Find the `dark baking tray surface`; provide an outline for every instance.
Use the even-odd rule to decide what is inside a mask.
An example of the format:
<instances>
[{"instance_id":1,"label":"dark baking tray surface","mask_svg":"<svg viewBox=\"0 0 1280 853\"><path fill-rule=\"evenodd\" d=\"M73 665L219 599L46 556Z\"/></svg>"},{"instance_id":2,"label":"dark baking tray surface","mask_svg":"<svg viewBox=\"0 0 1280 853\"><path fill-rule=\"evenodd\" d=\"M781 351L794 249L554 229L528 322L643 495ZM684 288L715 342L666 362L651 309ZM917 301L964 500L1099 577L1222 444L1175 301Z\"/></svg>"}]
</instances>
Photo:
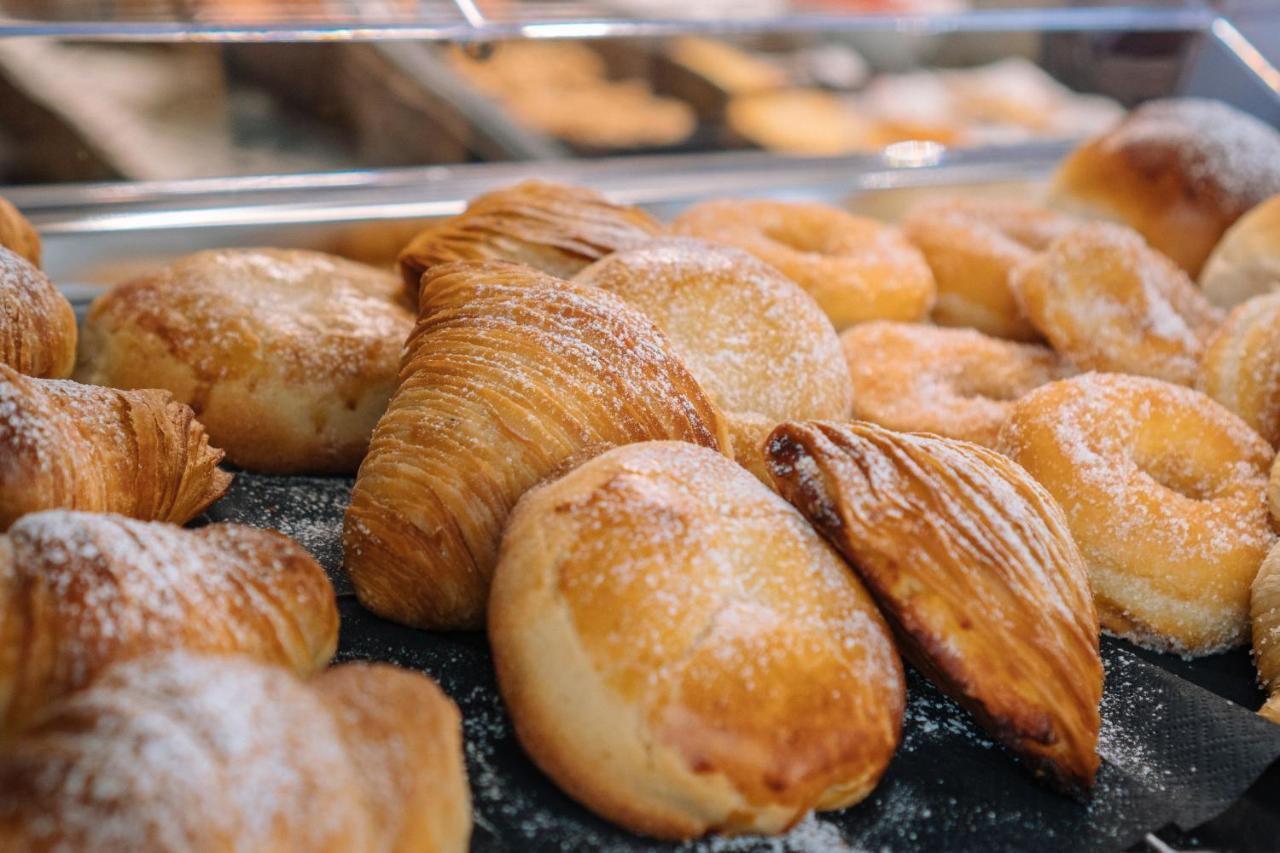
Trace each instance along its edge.
<instances>
[{"instance_id":1,"label":"dark baking tray surface","mask_svg":"<svg viewBox=\"0 0 1280 853\"><path fill-rule=\"evenodd\" d=\"M1192 662L1136 651L1125 642L1103 638L1106 673L1100 750L1104 761L1090 802L1071 802L1034 782L950 701L908 669L909 700L901 746L882 782L868 800L848 810L807 818L784 838L710 838L684 845L681 849L713 851L906 850L1111 850L1128 848L1164 827L1198 827L1234 805L1280 753L1280 730L1248 710L1259 702L1244 653ZM323 563L338 590L342 627L338 658L388 661L430 674L461 707L475 816L474 851L608 850L639 851L673 847L633 836L602 821L561 793L529 760L518 745L498 694L486 640L481 633L435 633L410 629L377 618L359 605L341 571L340 526L352 482L349 478L269 477L240 473L226 497L213 506L202 520L239 522L277 529L296 538ZM1265 849L1237 836L1230 849ZM1167 834L1194 839L1173 829Z\"/></svg>"}]
</instances>

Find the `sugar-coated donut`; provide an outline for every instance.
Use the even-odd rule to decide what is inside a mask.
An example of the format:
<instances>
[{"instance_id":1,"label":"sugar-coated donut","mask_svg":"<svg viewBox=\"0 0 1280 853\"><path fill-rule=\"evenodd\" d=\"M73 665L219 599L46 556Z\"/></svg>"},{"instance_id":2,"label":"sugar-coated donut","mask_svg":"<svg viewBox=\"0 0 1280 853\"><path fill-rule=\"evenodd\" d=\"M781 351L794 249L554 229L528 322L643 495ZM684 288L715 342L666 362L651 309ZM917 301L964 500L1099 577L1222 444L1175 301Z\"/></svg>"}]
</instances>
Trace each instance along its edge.
<instances>
[{"instance_id":1,"label":"sugar-coated donut","mask_svg":"<svg viewBox=\"0 0 1280 853\"><path fill-rule=\"evenodd\" d=\"M1234 308L1222 325L1209 340L1201 366L1198 387L1246 421L1273 445L1280 445L1280 292L1255 297Z\"/></svg>"},{"instance_id":2,"label":"sugar-coated donut","mask_svg":"<svg viewBox=\"0 0 1280 853\"><path fill-rule=\"evenodd\" d=\"M930 199L912 208L901 223L906 237L923 252L937 282L938 298L931 318L940 325L970 327L993 336L1021 341L1035 341L1040 336L1021 313L1008 281L1012 270L1082 223L1079 219L1032 204L1011 199L957 198Z\"/></svg>"},{"instance_id":3,"label":"sugar-coated donut","mask_svg":"<svg viewBox=\"0 0 1280 853\"><path fill-rule=\"evenodd\" d=\"M854 392L836 333L816 302L788 277L744 251L688 238L663 238L642 246L613 253L584 270L574 280L616 293L646 314L664 333L696 379L734 424L735 416L745 423L760 421L761 429L750 432L758 441L735 442L735 457L750 469L762 471L761 443L770 428L787 419L843 419L849 416Z\"/></svg>"},{"instance_id":4,"label":"sugar-coated donut","mask_svg":"<svg viewBox=\"0 0 1280 853\"><path fill-rule=\"evenodd\" d=\"M0 196L0 247L6 248L27 260L32 264L38 267L41 261L41 242L38 232L13 204Z\"/></svg>"},{"instance_id":5,"label":"sugar-coated donut","mask_svg":"<svg viewBox=\"0 0 1280 853\"><path fill-rule=\"evenodd\" d=\"M695 205L671 222L673 231L745 249L795 281L819 303L837 330L856 323L879 319L911 321L924 318L932 307L936 293L933 276L922 255L895 228L827 205L762 201L720 200Z\"/></svg>"},{"instance_id":6,"label":"sugar-coated donut","mask_svg":"<svg viewBox=\"0 0 1280 853\"><path fill-rule=\"evenodd\" d=\"M1269 498L1269 504L1275 526L1280 530L1280 456L1278 456L1276 461L1273 465L1271 472L1268 492Z\"/></svg>"},{"instance_id":7,"label":"sugar-coated donut","mask_svg":"<svg viewBox=\"0 0 1280 853\"><path fill-rule=\"evenodd\" d=\"M1091 222L1054 241L1048 250L1015 270L1012 281L1017 300L1029 321L1057 351L1083 369L1146 375L1185 385L1194 384L1206 341L1222 319L1221 312L1209 304L1188 277L1174 263L1146 245L1137 233L1123 226Z\"/></svg>"},{"instance_id":8,"label":"sugar-coated donut","mask_svg":"<svg viewBox=\"0 0 1280 853\"><path fill-rule=\"evenodd\" d=\"M842 332L841 340L854 384L854 416L897 431L932 433L993 447L1015 400L1036 387L1068 375L1073 371L1050 350L1039 345L1017 343L986 336L971 329L948 329L919 324L880 322L859 325Z\"/></svg>"},{"instance_id":9,"label":"sugar-coated donut","mask_svg":"<svg viewBox=\"0 0 1280 853\"><path fill-rule=\"evenodd\" d=\"M1045 385L1017 401L1000 437L999 449L1027 469L1059 501L1087 564L1104 629L1149 648L1202 656L1238 645L1247 639L1249 626L1249 586L1274 539L1266 501L1267 473L1274 454L1265 441L1231 412L1198 391L1144 377L1109 374L1088 374Z\"/></svg>"},{"instance_id":10,"label":"sugar-coated donut","mask_svg":"<svg viewBox=\"0 0 1280 853\"><path fill-rule=\"evenodd\" d=\"M394 388L400 350L414 323L411 311L401 302L400 285L393 274L318 252L266 249L231 249L200 252L178 260L167 268L117 287L94 301L85 324L77 379L118 388L163 388L194 409L214 444L225 449L229 461L247 469L270 473L353 473L366 452L371 433Z\"/></svg>"},{"instance_id":11,"label":"sugar-coated donut","mask_svg":"<svg viewBox=\"0 0 1280 853\"><path fill-rule=\"evenodd\" d=\"M70 375L75 365L77 332L75 313L70 303L35 265L20 254L0 246L0 362L25 375L43 378L64 378Z\"/></svg>"},{"instance_id":12,"label":"sugar-coated donut","mask_svg":"<svg viewBox=\"0 0 1280 853\"><path fill-rule=\"evenodd\" d=\"M1263 717L1280 724L1280 543L1272 548L1264 560L1251 586L1250 606L1252 631L1252 650L1260 684L1268 694L1268 699L1259 712Z\"/></svg>"},{"instance_id":13,"label":"sugar-coated donut","mask_svg":"<svg viewBox=\"0 0 1280 853\"><path fill-rule=\"evenodd\" d=\"M1201 288L1210 302L1224 308L1230 308L1252 297L1280 289L1280 193L1263 202L1248 212L1227 231L1210 256L1200 276Z\"/></svg>"},{"instance_id":14,"label":"sugar-coated donut","mask_svg":"<svg viewBox=\"0 0 1280 853\"><path fill-rule=\"evenodd\" d=\"M884 620L846 565L795 509L740 467L713 451L683 442L650 442L615 448L523 496L507 524L490 598L488 627L499 685L520 741L538 765L569 794L606 818L636 832L674 840L714 832L781 832L812 809L839 809L864 799L876 785L898 742L904 703L903 672Z\"/></svg>"},{"instance_id":15,"label":"sugar-coated donut","mask_svg":"<svg viewBox=\"0 0 1280 853\"><path fill-rule=\"evenodd\" d=\"M1054 203L1067 209L1121 221L1137 229L1155 248L1174 259L1190 276L1198 275L1207 257L1228 227L1251 208L1280 191L1280 133L1262 121L1220 101L1191 98L1156 100L1137 108L1108 131L1082 145L1061 164L1054 180Z\"/></svg>"}]
</instances>

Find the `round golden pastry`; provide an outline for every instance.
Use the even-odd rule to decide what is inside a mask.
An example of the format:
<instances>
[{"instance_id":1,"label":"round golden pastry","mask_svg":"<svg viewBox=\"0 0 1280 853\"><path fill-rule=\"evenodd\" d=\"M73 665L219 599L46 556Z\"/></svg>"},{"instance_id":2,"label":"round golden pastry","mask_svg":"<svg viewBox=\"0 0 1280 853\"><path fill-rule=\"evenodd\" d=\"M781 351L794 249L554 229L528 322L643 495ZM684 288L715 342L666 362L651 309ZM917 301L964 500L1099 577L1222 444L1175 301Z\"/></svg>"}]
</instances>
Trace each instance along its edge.
<instances>
[{"instance_id":1,"label":"round golden pastry","mask_svg":"<svg viewBox=\"0 0 1280 853\"><path fill-rule=\"evenodd\" d=\"M1036 387L1071 374L1071 369L1046 347L992 338L970 329L948 329L919 324L877 322L851 327L840 336L855 388L853 416L901 432L926 432L994 447L1001 429L1016 400Z\"/></svg>"},{"instance_id":2,"label":"round golden pastry","mask_svg":"<svg viewBox=\"0 0 1280 853\"><path fill-rule=\"evenodd\" d=\"M922 255L893 227L822 204L757 201L723 200L697 204L676 218L671 227L676 232L744 249L793 279L816 300L838 331L856 323L879 319L912 321L924 318L933 306L936 290L932 274Z\"/></svg>"},{"instance_id":3,"label":"round golden pastry","mask_svg":"<svg viewBox=\"0 0 1280 853\"><path fill-rule=\"evenodd\" d=\"M1275 526L1280 530L1280 457L1278 457L1272 468L1268 492L1269 496L1269 504Z\"/></svg>"},{"instance_id":4,"label":"round golden pastry","mask_svg":"<svg viewBox=\"0 0 1280 853\"><path fill-rule=\"evenodd\" d=\"M727 125L743 139L768 150L796 155L825 156L872 150L877 146L876 125L860 115L848 104L836 96L824 91L811 89L785 89L773 91L747 92L732 96L726 107L725 118Z\"/></svg>"},{"instance_id":5,"label":"round golden pastry","mask_svg":"<svg viewBox=\"0 0 1280 853\"><path fill-rule=\"evenodd\" d=\"M193 408L214 444L225 450L229 461L245 469L269 473L353 473L366 452L373 427L385 409L396 380L400 350L413 325L413 313L402 303L400 284L392 274L318 252L266 249L211 250L190 255L155 273L121 285L95 300L85 322L78 379L119 388L163 388Z\"/></svg>"},{"instance_id":6,"label":"round golden pastry","mask_svg":"<svg viewBox=\"0 0 1280 853\"><path fill-rule=\"evenodd\" d=\"M1198 385L1200 389L1242 418L1274 446L1280 445L1280 292L1253 297L1231 311L1226 320L1209 340L1202 362Z\"/></svg>"},{"instance_id":7,"label":"round golden pastry","mask_svg":"<svg viewBox=\"0 0 1280 853\"><path fill-rule=\"evenodd\" d=\"M781 832L813 809L838 809L860 801L874 789L898 742L904 703L903 674L887 628L868 594L837 555L794 508L724 456L686 442L653 442L617 447L524 496L514 510L504 537L489 608L489 630L499 685L520 741L538 765L569 794L608 819L636 832L674 840L714 832Z\"/></svg>"},{"instance_id":8,"label":"round golden pastry","mask_svg":"<svg viewBox=\"0 0 1280 853\"><path fill-rule=\"evenodd\" d=\"M1169 256L1191 275L1196 277L1225 230L1246 212L1280 190L1280 134L1266 123L1222 102L1195 98L1173 98L1148 102L1132 112L1106 132L1080 146L1061 164L1054 178L1053 194L1056 205L1091 216L1121 221L1138 230L1154 248Z\"/></svg>"},{"instance_id":9,"label":"round golden pastry","mask_svg":"<svg viewBox=\"0 0 1280 853\"><path fill-rule=\"evenodd\" d=\"M1016 269L1011 280L1016 297L1025 316L1056 350L1082 369L1145 375L1184 385L1194 384L1207 339L1222 320L1222 313L1208 303L1192 282L1174 263L1148 246L1137 233L1125 227L1106 223L1089 223L1054 241L1046 251Z\"/></svg>"},{"instance_id":10,"label":"round golden pastry","mask_svg":"<svg viewBox=\"0 0 1280 853\"><path fill-rule=\"evenodd\" d=\"M0 362L25 375L42 378L64 378L70 375L75 365L77 337L76 317L70 303L35 265L19 254L0 245Z\"/></svg>"},{"instance_id":11,"label":"round golden pastry","mask_svg":"<svg viewBox=\"0 0 1280 853\"><path fill-rule=\"evenodd\" d=\"M0 196L0 247L6 248L24 258L34 265L38 267L41 261L41 241L37 231L15 206L6 199Z\"/></svg>"},{"instance_id":12,"label":"round golden pastry","mask_svg":"<svg viewBox=\"0 0 1280 853\"><path fill-rule=\"evenodd\" d=\"M1029 471L1060 503L1087 564L1103 628L1151 649L1203 656L1239 645L1249 637L1249 586L1274 539L1266 499L1268 470L1274 457L1271 447L1239 418L1208 397L1191 389L1144 377L1090 373L1037 388L1017 402L1001 434L998 448Z\"/></svg>"},{"instance_id":13,"label":"round golden pastry","mask_svg":"<svg viewBox=\"0 0 1280 853\"><path fill-rule=\"evenodd\" d=\"M1229 229L1214 249L1200 276L1200 285L1207 299L1221 308L1231 308L1252 297L1280 290L1280 193L1251 209Z\"/></svg>"},{"instance_id":14,"label":"round golden pastry","mask_svg":"<svg viewBox=\"0 0 1280 853\"><path fill-rule=\"evenodd\" d=\"M912 208L901 223L904 234L923 254L933 273L939 293L931 318L940 325L974 328L988 335L1020 341L1036 341L1040 336L1022 314L1010 286L1011 271L1082 223L1078 219L1037 205L1004 198L955 198L930 199Z\"/></svg>"},{"instance_id":15,"label":"round golden pastry","mask_svg":"<svg viewBox=\"0 0 1280 853\"><path fill-rule=\"evenodd\" d=\"M1258 713L1273 722L1280 723L1280 543L1272 548L1264 560L1251 586L1250 608L1252 631L1252 650L1260 684L1268 694L1268 699Z\"/></svg>"}]
</instances>

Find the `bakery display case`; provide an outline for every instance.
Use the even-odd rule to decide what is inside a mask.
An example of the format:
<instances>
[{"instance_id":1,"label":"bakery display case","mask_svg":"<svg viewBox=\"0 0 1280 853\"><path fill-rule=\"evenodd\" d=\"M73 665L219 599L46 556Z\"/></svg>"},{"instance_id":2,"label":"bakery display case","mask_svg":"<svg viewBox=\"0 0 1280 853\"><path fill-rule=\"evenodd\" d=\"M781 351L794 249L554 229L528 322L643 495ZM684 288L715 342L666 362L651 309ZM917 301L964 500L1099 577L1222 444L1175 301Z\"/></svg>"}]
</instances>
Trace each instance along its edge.
<instances>
[{"instance_id":1,"label":"bakery display case","mask_svg":"<svg viewBox=\"0 0 1280 853\"><path fill-rule=\"evenodd\" d=\"M363 783L382 786L380 761L401 781L413 774L360 745L381 735L405 740L404 760L443 766L439 789L404 792L404 801L445 828L433 835L407 819L389 849L457 849L467 837L459 815L469 813L471 850L1270 849L1280 831L1280 729L1255 713L1265 701L1248 647L1194 657L1147 649L1119 627L1140 605L1107 622L1100 648L1079 640L1072 615L1089 605L1048 472L1037 468L1030 449L1005 440L1000 449L1020 464L981 447L962 458L875 427L795 429L773 440L760 469L734 467L736 433L759 425L716 421L724 392L704 394L700 371L657 354L684 308L656 304L623 316L589 289L609 277L607 261L673 228L681 236L636 263L714 264L688 258L682 239L735 243L729 228L698 231L696 212L725 198L819 206L907 235L917 244L912 217L922 201L1061 205L1063 164L1143 104L1169 98L1215 99L1258 120L1257 127L1280 125L1280 10L1265 2L1016 2L1016 0L754 0L747 3L671 3L670 0L238 1L235 0L0 2L0 192L40 233L34 260L76 311L82 363L88 350L99 354L87 371L83 362L74 375L97 386L140 387L123 378L142 351L153 376L174 368L183 345L146 351L131 316L160 304L147 323L208 323L194 336L211 345L217 375L230 375L252 363L259 384L285 389L260 408L261 399L213 400L207 387L193 405L210 434L193 419L163 434L192 449L175 506L148 516L132 509L106 508L190 526L172 530L148 559L177 566L162 581L177 590L198 575L188 551L213 562L231 548L199 606L216 612L257 562L279 561L312 586L321 567L335 591L336 618L298 614L309 591L290 598L266 583L270 618L247 622L208 650L276 649L259 655L304 675L343 661L305 686L267 684L269 677L238 673L249 684L246 716L280 690L286 719L323 727L340 746L331 766L288 757L277 744L278 762L299 774L336 769L315 795L345 802L332 821L357 821L346 802ZM663 717L710 767L678 777L687 799L652 794L669 756L628 764L634 731L609 728L630 712L563 714L594 752L530 734L540 700L534 686L518 692L509 686L524 677L588 680L579 650L546 614L580 608L576 631L615 644L617 631L658 631L716 596L692 573L653 562L647 549L675 548L667 534L647 526L654 516L672 527L698 514L707 527L735 544L760 534L774 572L727 549L729 556L696 564L741 593L698 631L746 632L789 618L800 636L732 660L795 686L805 713L826 720L815 696L836 681L811 658L786 657L807 642L811 615L773 587L800 589L843 559L864 566L863 579L896 632L877 626L876 607L831 617L846 649L881 642L912 665L887 666L855 684L882 711L904 696L897 722L867 715L883 742L872 784L852 796L853 784L823 793L823 804L860 803L778 819L777 804L797 777L850 748L841 738L852 729L830 723L829 740L791 747L797 758L721 820L684 824L670 817L705 795L718 768L749 762L760 742L739 749L700 718ZM985 599L991 611L1028 621L1008 639L1009 668L1056 666L1051 715L1002 727L992 699L917 631L927 611L884 580L898 564L932 570L949 607ZM936 507L911 510L922 517L936 510L942 528L989 543L1002 557L974 558L964 548L926 553L932 534L884 505L880 522L861 528L842 499L857 468L883 471L887 460L911 457L924 481L938 458L960 473L934 496ZM396 377L395 354L363 340L357 351L273 357L262 328L292 324L298 306L300 327L316 312L317 293L345 301L321 322L344 328L351 316L403 340L425 273L442 312L458 324L441 330L419 322L399 371L430 378L411 387ZM377 418L398 380L401 388L378 429L395 434L323 463L273 437L289 428L311 390L292 370L352 376L386 394L372 401L344 385L307 411L313 419ZM388 590L378 573L413 566L426 548L447 552L457 565L483 562L485 548L496 552L507 514L526 486L567 474L521 500L510 527L528 532L519 544L503 544L501 560L519 563L536 583L505 568L500 603L487 612L487 576L432 595L449 599L450 611L416 589ZM567 517L578 519L578 554L649 568L665 616L650 623L638 592L625 608L590 586L538 574L550 571L543 557L565 546ZM490 228L572 284L506 267L485 269L494 283L438 272L457 245ZM1254 168L1255 123L1216 150L1232 177L1257 172L1256 187L1195 175L1197 204L1205 195L1250 196L1273 175ZM993 333L976 320L944 323L980 327L1033 363L1036 385L1106 369L1077 356L1076 368L1025 355L1048 337L1039 319ZM83 701L112 704L112 724L132 733L131 695L155 702L144 666L120 666ZM731 253L729 262L753 271L751 298L719 304L702 332L729 339L735 311L765 314L772 264L790 277L789 257L775 256L762 273ZM983 596L1003 583L1052 586L1045 565L1070 564L1041 615ZM1179 500L1209 500L1195 482L1200 457L1151 462L1151 486L1177 491ZM518 397L529 410L481 440L455 439L477 399L498 410ZM255 274L273 291L227 334L203 294L225 288L235 299L253 294ZM432 521L450 501L409 497L436 477L483 496L484 510ZM736 721L739 682L708 663L696 698ZM635 402L608 363L574 374L564 367L585 350L647 361L619 373L651 391ZM1142 231L1195 278L1212 245L1170 237L1156 225ZM100 426L105 411L165 410L157 400L111 398L65 403L67 411ZM1192 280L1162 257L1149 285L1178 317L1192 317L1177 282ZM579 433L602 436L599 446L624 445L577 467L548 460ZM392 542L380 510L394 501L415 502L421 536ZM155 666L192 707L220 707L172 658ZM246 546L213 540L221 522L278 530L294 542L251 538ZM1069 740L1094 738L1100 766L1090 768L1058 754L1065 749L1054 726L1068 720ZM864 318L855 308L846 317L811 290L811 310L825 336ZM461 384L452 406L428 431L404 413ZM393 676L349 663L380 661L429 675L453 704L425 683L392 684ZM777 242L820 254L821 212ZM505 216L528 216L525 230L466 224L488 202ZM1263 465L1256 435L1234 444L1233 477ZM589 235L560 243L540 229L553 210ZM547 381L521 378L518 393L501 389L504 377L519 377L520 359L544 360ZM149 599L149 617L173 635L201 634ZM1056 277L1048 266L1037 271L1042 289L1088 265L1082 248ZM777 534L765 537L728 507L750 492L750 516ZM270 646L274 625L299 620L295 645ZM644 451L643 438L681 438L679 452ZM29 385L39 407L59 409L59 392ZM826 581L834 597L868 594L847 579ZM285 724L266 729L295 752L306 750ZM789 717L761 700L760 715L771 727L789 725ZM1000 550L1009 530L1022 531L1034 547ZM694 714L694 699L654 706L671 715ZM979 391L987 402L1012 405L1022 392ZM974 432L976 444L997 445L1001 423ZM617 504L591 504L593 489L620 489ZM367 827L345 837L359 850L376 846ZM193 666L211 684L232 663ZM627 303L662 299L646 280ZM318 693L335 719L307 717ZM805 549L823 552L798 569L790 555ZM1079 208L1043 227L1078 226ZM0 739L0 781L14 771ZM716 809L734 799L718 787L708 797ZM862 341L872 351L891 346L892 335ZM166 291L196 318L164 307ZM1002 226L1009 233L1040 228L1028 220ZM647 836L698 836L676 846ZM649 796L671 810L641 814ZM75 562L115 558L69 550ZM78 705L52 718L72 727ZM910 385L912 370L891 374L892 384ZM603 342L590 337L594 322L609 326ZM1151 250L1137 237L1125 260ZM1103 218L1137 221L1122 206ZM801 509L798 516L752 474ZM479 365L458 380L451 364ZM0 791L0 841L4 841L6 806ZM1113 315L1094 314L1100 337ZM798 380L810 406L821 394ZM564 200L556 185L586 188ZM128 282L129 296L99 299ZM414 708L422 707L423 729L414 733ZM557 665L547 666L538 652L553 649ZM1215 240L1242 212L1235 210L1214 234ZM4 510L4 460L0 460L0 510ZM1195 368L1172 382L1195 385ZM1096 225L1099 242L1121 238ZM160 836L118 836L141 845ZM0 394L0 428L11 399ZM212 444L229 452L220 469ZM1110 416L1091 419L1080 429L1100 427ZM1013 583L1003 567L1024 566ZM561 418L543 432L538 418Z\"/></svg>"}]
</instances>

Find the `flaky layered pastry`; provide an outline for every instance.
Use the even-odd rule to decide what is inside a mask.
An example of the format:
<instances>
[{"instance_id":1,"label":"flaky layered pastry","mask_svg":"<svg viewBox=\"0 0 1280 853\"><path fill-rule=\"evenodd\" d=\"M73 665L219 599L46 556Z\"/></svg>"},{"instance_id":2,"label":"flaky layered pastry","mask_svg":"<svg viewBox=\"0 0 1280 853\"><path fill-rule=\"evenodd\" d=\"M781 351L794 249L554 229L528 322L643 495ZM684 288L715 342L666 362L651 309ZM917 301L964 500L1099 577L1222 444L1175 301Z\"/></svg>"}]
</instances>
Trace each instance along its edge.
<instances>
[{"instance_id":1,"label":"flaky layered pastry","mask_svg":"<svg viewBox=\"0 0 1280 853\"><path fill-rule=\"evenodd\" d=\"M874 789L898 742L904 705L903 674L888 629L865 590L799 513L739 466L707 449L679 442L650 442L617 448L528 493L517 505L504 536L489 611L489 632L500 688L524 748L565 791L603 816L638 833L681 839L709 832L780 832L812 809L840 809L862 800Z\"/></svg>"},{"instance_id":2,"label":"flaky layered pastry","mask_svg":"<svg viewBox=\"0 0 1280 853\"><path fill-rule=\"evenodd\" d=\"M593 262L617 250L643 243L664 231L660 223L640 208L615 204L589 189L542 181L526 181L514 186L485 194L472 200L464 213L445 222L429 226L410 242L399 255L399 266L409 298L417 300L422 274L436 265L456 261L504 260L524 264L558 277L569 278Z\"/></svg>"},{"instance_id":3,"label":"flaky layered pastry","mask_svg":"<svg viewBox=\"0 0 1280 853\"><path fill-rule=\"evenodd\" d=\"M62 700L0 755L0 849L37 851L69 850L278 851L326 850L448 853L467 850L471 819L457 708L428 678L386 665L346 664L303 683L286 670L242 657L171 652L117 664L89 687Z\"/></svg>"},{"instance_id":4,"label":"flaky layered pastry","mask_svg":"<svg viewBox=\"0 0 1280 853\"><path fill-rule=\"evenodd\" d=\"M979 720L992 736L1015 752L1035 773L1066 792L1081 794L1092 785L1099 763L1097 751L1103 672L1099 655L1099 627L1085 566L1057 503L1026 472L995 452L973 444L921 434L896 433L870 424L791 423L780 426L769 439L767 456L777 487L849 560L875 596L902 641L904 655Z\"/></svg>"},{"instance_id":5,"label":"flaky layered pastry","mask_svg":"<svg viewBox=\"0 0 1280 853\"><path fill-rule=\"evenodd\" d=\"M276 532L224 523L189 531L169 524L140 522L115 515L56 510L24 515L0 539L0 735L19 729L49 703L87 684L113 662L167 649L241 653L309 675L326 666L337 645L338 619L333 589L320 565L299 545Z\"/></svg>"},{"instance_id":6,"label":"flaky layered pastry","mask_svg":"<svg viewBox=\"0 0 1280 853\"><path fill-rule=\"evenodd\" d=\"M6 199L0 197L0 246L13 252L38 267L41 261L41 242L37 231L15 206Z\"/></svg>"},{"instance_id":7,"label":"flaky layered pastry","mask_svg":"<svg viewBox=\"0 0 1280 853\"><path fill-rule=\"evenodd\" d=\"M58 508L117 513L135 518L185 523L223 494L233 476L217 468L223 452L209 446L207 435L189 407L174 401L170 393L154 390L122 391L63 380L28 378L0 364L0 531L25 513Z\"/></svg>"},{"instance_id":8,"label":"flaky layered pastry","mask_svg":"<svg viewBox=\"0 0 1280 853\"><path fill-rule=\"evenodd\" d=\"M363 604L386 618L426 628L480 628L503 523L521 494L535 484L615 445L660 438L685 440L728 452L728 441L721 415L654 324L618 297L595 288L559 280L528 267L502 262L471 262L434 267L424 276L420 319L407 344L398 387L374 434L370 451L360 469L346 517L343 538L346 567Z\"/></svg>"},{"instance_id":9,"label":"flaky layered pastry","mask_svg":"<svg viewBox=\"0 0 1280 853\"><path fill-rule=\"evenodd\" d=\"M51 378L63 378L70 375L75 363L77 334L76 319L71 305L36 266L16 253L0 246L0 363L27 375Z\"/></svg>"},{"instance_id":10,"label":"flaky layered pastry","mask_svg":"<svg viewBox=\"0 0 1280 853\"><path fill-rule=\"evenodd\" d=\"M225 450L229 462L256 472L277 473L354 473L367 449L369 437L392 392L401 348L414 322L394 274L319 252L269 249L224 249L192 254L157 272L122 284L95 300L86 319L77 379L118 388L163 388L194 409L215 444Z\"/></svg>"}]
</instances>

